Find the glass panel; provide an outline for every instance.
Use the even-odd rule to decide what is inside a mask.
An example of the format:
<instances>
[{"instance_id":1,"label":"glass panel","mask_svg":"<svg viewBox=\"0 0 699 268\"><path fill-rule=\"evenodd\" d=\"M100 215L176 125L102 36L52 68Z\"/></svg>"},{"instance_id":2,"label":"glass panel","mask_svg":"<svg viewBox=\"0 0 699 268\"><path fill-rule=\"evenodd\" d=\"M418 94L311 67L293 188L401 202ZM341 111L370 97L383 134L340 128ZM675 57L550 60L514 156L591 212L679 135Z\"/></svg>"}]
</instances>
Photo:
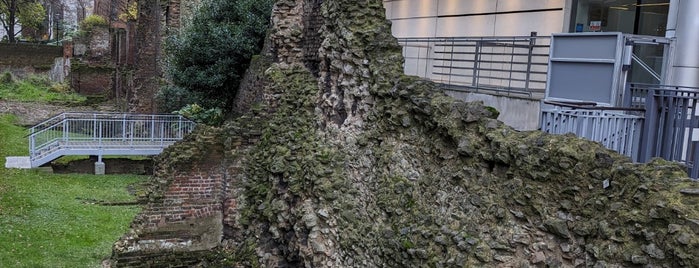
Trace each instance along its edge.
<instances>
[{"instance_id":1,"label":"glass panel","mask_svg":"<svg viewBox=\"0 0 699 268\"><path fill-rule=\"evenodd\" d=\"M643 0L640 6L639 26L637 34L657 36L665 36L667 21L669 10L669 0Z\"/></svg>"},{"instance_id":2,"label":"glass panel","mask_svg":"<svg viewBox=\"0 0 699 268\"><path fill-rule=\"evenodd\" d=\"M662 74L664 46L662 45L640 44L634 46L633 54L644 63L648 68L652 70L658 75ZM656 79L640 64L634 60L632 62L632 67L626 82L638 83L657 84L661 83Z\"/></svg>"},{"instance_id":3,"label":"glass panel","mask_svg":"<svg viewBox=\"0 0 699 268\"><path fill-rule=\"evenodd\" d=\"M572 32L594 32L598 31L609 32L618 32L647 35L660 36L664 36L669 6L669 0L577 0L576 14L573 14L574 20L574 24Z\"/></svg>"}]
</instances>

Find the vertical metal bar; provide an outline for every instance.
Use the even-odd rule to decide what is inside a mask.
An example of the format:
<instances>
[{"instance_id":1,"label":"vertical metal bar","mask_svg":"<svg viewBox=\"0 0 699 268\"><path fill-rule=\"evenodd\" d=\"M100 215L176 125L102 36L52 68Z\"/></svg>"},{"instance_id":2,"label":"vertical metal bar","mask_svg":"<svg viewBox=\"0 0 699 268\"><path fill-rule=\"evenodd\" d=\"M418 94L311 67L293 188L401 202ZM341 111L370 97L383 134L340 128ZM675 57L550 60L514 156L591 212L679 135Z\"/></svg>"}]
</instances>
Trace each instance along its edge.
<instances>
[{"instance_id":1,"label":"vertical metal bar","mask_svg":"<svg viewBox=\"0 0 699 268\"><path fill-rule=\"evenodd\" d=\"M689 129L687 125L688 121L689 102L687 97L679 97L679 95L677 99L678 105L678 111L677 116L674 121L676 121L679 126L677 129L676 138L677 142L676 149L673 154L673 158L677 160L689 160L687 155L685 155L683 150L684 146L689 146L689 142L691 142L691 137L685 141L685 137L690 135L685 134L688 129Z\"/></svg>"},{"instance_id":2,"label":"vertical metal bar","mask_svg":"<svg viewBox=\"0 0 699 268\"><path fill-rule=\"evenodd\" d=\"M663 157L663 145L668 141L666 135L665 137L666 132L664 129L666 124L665 119L666 121L666 113L667 107L665 98L662 94L662 90L658 90L657 96L658 100L658 109L659 107L658 116L659 119L658 124L658 128L654 131L658 131L658 139L656 140L655 149L653 157Z\"/></svg>"},{"instance_id":3,"label":"vertical metal bar","mask_svg":"<svg viewBox=\"0 0 699 268\"><path fill-rule=\"evenodd\" d=\"M455 41L452 39L451 41L449 57L449 66L448 85L452 85L453 66L454 56L454 47Z\"/></svg>"},{"instance_id":4,"label":"vertical metal bar","mask_svg":"<svg viewBox=\"0 0 699 268\"><path fill-rule=\"evenodd\" d=\"M93 131L92 135L93 137L93 141L96 140L97 136L96 138L97 132L97 118L96 114L93 114Z\"/></svg>"},{"instance_id":5,"label":"vertical metal bar","mask_svg":"<svg viewBox=\"0 0 699 268\"><path fill-rule=\"evenodd\" d=\"M693 154L691 150L687 152L688 157L691 156L691 160L693 164L692 167L691 174L695 174L695 173L699 172L699 159L697 159L697 155L699 148L696 148L699 143L695 141L692 141L694 134L698 129L697 118L697 102L699 99L699 94L695 93L692 93L692 100L689 126L690 128L690 132L688 136L687 143L695 145L690 147L694 148L693 149ZM690 176L696 179L698 176Z\"/></svg>"},{"instance_id":6,"label":"vertical metal bar","mask_svg":"<svg viewBox=\"0 0 699 268\"><path fill-rule=\"evenodd\" d=\"M30 136L29 146L30 158L32 158L33 159L36 154L35 149L35 137L36 139L35 133L32 133Z\"/></svg>"},{"instance_id":7,"label":"vertical metal bar","mask_svg":"<svg viewBox=\"0 0 699 268\"><path fill-rule=\"evenodd\" d=\"M655 97L655 89L648 89L647 93L646 91L645 104L646 110L644 115L645 119L639 146L639 162L646 162L650 160L653 153L654 143L657 142L657 132L658 118L657 109L658 109Z\"/></svg>"},{"instance_id":8,"label":"vertical metal bar","mask_svg":"<svg viewBox=\"0 0 699 268\"><path fill-rule=\"evenodd\" d=\"M133 120L131 120L129 126L130 124L130 140L129 145L132 146L133 146L133 141L135 133L134 134L134 129L135 121Z\"/></svg>"},{"instance_id":9,"label":"vertical metal bar","mask_svg":"<svg viewBox=\"0 0 699 268\"><path fill-rule=\"evenodd\" d=\"M433 57L434 58L431 52L433 52L434 51L432 38L428 38L427 41L426 56L425 71L424 76L432 81L432 77L431 72L428 72L428 65L430 70L434 69L433 68Z\"/></svg>"},{"instance_id":10,"label":"vertical metal bar","mask_svg":"<svg viewBox=\"0 0 699 268\"><path fill-rule=\"evenodd\" d=\"M665 95L671 92L663 90L664 96L665 102L666 100L667 110L664 114L667 127L665 131L664 137L670 141L670 146L666 146L663 151L663 158L671 161L678 160L673 157L673 151L676 150L677 144L678 143L677 136L679 130L677 120L678 108L676 104L677 98L671 96Z\"/></svg>"},{"instance_id":11,"label":"vertical metal bar","mask_svg":"<svg viewBox=\"0 0 699 268\"><path fill-rule=\"evenodd\" d=\"M472 86L474 87L476 92L478 92L478 84L479 78L478 80L479 71L478 71L480 63L481 42L479 41L475 41L474 56L473 67L472 82Z\"/></svg>"},{"instance_id":12,"label":"vertical metal bar","mask_svg":"<svg viewBox=\"0 0 699 268\"><path fill-rule=\"evenodd\" d=\"M63 120L62 123L62 141L65 142L68 140L68 120Z\"/></svg>"},{"instance_id":13,"label":"vertical metal bar","mask_svg":"<svg viewBox=\"0 0 699 268\"><path fill-rule=\"evenodd\" d=\"M161 147L163 146L164 140L164 127L165 121L163 120L159 120L160 122L160 139Z\"/></svg>"},{"instance_id":14,"label":"vertical metal bar","mask_svg":"<svg viewBox=\"0 0 699 268\"><path fill-rule=\"evenodd\" d=\"M513 69L514 67L514 59L516 43L516 41L513 37L512 42L512 44L510 57L509 70L509 76L507 90L506 89L508 97L509 96L512 90Z\"/></svg>"},{"instance_id":15,"label":"vertical metal bar","mask_svg":"<svg viewBox=\"0 0 699 268\"><path fill-rule=\"evenodd\" d=\"M102 145L102 121L99 121L99 122L98 141L100 151L101 151Z\"/></svg>"},{"instance_id":16,"label":"vertical metal bar","mask_svg":"<svg viewBox=\"0 0 699 268\"><path fill-rule=\"evenodd\" d=\"M697 159L699 159L699 147L699 142L695 141L696 142L692 142L693 151L694 151L692 158L694 161L692 164L691 168L688 173L689 173L690 178L695 179L699 178L699 164L697 164Z\"/></svg>"},{"instance_id":17,"label":"vertical metal bar","mask_svg":"<svg viewBox=\"0 0 699 268\"><path fill-rule=\"evenodd\" d=\"M155 116L153 115L151 115L151 119L150 134L150 140L151 142L154 141L155 133Z\"/></svg>"},{"instance_id":18,"label":"vertical metal bar","mask_svg":"<svg viewBox=\"0 0 699 268\"><path fill-rule=\"evenodd\" d=\"M126 137L126 120L127 122L126 114L124 114L122 118L122 141L125 141Z\"/></svg>"},{"instance_id":19,"label":"vertical metal bar","mask_svg":"<svg viewBox=\"0 0 699 268\"><path fill-rule=\"evenodd\" d=\"M535 31L530 33L529 45L528 50L527 60L527 64L525 76L525 85L524 87L531 97L532 94L531 89L530 91L529 86L531 75L532 61L533 55L533 51L536 44L537 31L536 33Z\"/></svg>"},{"instance_id":20,"label":"vertical metal bar","mask_svg":"<svg viewBox=\"0 0 699 268\"><path fill-rule=\"evenodd\" d=\"M421 57L420 52L421 48L419 44L420 42L418 41L415 47L416 47L417 51L416 64L416 70L415 75L418 76L419 76L420 63Z\"/></svg>"},{"instance_id":21,"label":"vertical metal bar","mask_svg":"<svg viewBox=\"0 0 699 268\"><path fill-rule=\"evenodd\" d=\"M180 115L178 116L177 133L177 138L179 139L183 138L182 129L182 116Z\"/></svg>"}]
</instances>

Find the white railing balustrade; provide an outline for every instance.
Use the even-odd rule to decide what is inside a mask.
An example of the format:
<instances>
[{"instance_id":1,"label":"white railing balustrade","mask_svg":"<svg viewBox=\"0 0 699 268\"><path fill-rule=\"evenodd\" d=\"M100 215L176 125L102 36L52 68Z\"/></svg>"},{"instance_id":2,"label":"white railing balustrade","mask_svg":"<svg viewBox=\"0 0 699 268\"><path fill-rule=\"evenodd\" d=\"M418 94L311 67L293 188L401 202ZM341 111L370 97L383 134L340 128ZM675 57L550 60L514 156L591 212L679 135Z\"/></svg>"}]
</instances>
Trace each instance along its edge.
<instances>
[{"instance_id":1,"label":"white railing balustrade","mask_svg":"<svg viewBox=\"0 0 699 268\"><path fill-rule=\"evenodd\" d=\"M174 143L193 131L195 126L194 122L180 115L160 114L149 115L143 114L108 113L63 113L38 124L31 128L29 138L29 145L30 159L34 168L63 155L136 155L151 155L160 153L164 148Z\"/></svg>"}]
</instances>

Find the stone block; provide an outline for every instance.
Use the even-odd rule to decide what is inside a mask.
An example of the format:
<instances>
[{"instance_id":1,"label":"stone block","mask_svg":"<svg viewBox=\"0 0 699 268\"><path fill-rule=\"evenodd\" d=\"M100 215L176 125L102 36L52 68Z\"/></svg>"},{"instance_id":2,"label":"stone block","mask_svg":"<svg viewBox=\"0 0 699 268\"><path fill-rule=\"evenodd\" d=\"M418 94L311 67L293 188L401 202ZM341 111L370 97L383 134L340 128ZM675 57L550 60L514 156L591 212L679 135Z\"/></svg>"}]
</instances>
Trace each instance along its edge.
<instances>
[{"instance_id":1,"label":"stone block","mask_svg":"<svg viewBox=\"0 0 699 268\"><path fill-rule=\"evenodd\" d=\"M31 169L31 164L30 159L28 156L24 157L19 157L9 156L11 157L6 157L5 168Z\"/></svg>"},{"instance_id":2,"label":"stone block","mask_svg":"<svg viewBox=\"0 0 699 268\"><path fill-rule=\"evenodd\" d=\"M105 173L105 163L103 162L95 162L95 175L104 175Z\"/></svg>"}]
</instances>

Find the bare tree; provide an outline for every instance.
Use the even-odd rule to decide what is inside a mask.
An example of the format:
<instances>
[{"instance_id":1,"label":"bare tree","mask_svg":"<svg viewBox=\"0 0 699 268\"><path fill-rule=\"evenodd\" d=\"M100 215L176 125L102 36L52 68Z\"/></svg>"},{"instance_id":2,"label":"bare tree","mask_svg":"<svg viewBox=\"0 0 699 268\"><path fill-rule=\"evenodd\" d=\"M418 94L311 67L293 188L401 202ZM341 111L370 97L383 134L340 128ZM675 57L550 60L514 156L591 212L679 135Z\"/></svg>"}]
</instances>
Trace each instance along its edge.
<instances>
[{"instance_id":1,"label":"bare tree","mask_svg":"<svg viewBox=\"0 0 699 268\"><path fill-rule=\"evenodd\" d=\"M79 22L83 20L87 17L87 9L88 5L91 0L77 0L77 18L78 22Z\"/></svg>"},{"instance_id":2,"label":"bare tree","mask_svg":"<svg viewBox=\"0 0 699 268\"><path fill-rule=\"evenodd\" d=\"M19 25L22 27L33 28L37 27L42 23L45 16L45 9L37 0L0 0L0 22L7 33L8 37L8 41L13 42L20 31Z\"/></svg>"}]
</instances>

